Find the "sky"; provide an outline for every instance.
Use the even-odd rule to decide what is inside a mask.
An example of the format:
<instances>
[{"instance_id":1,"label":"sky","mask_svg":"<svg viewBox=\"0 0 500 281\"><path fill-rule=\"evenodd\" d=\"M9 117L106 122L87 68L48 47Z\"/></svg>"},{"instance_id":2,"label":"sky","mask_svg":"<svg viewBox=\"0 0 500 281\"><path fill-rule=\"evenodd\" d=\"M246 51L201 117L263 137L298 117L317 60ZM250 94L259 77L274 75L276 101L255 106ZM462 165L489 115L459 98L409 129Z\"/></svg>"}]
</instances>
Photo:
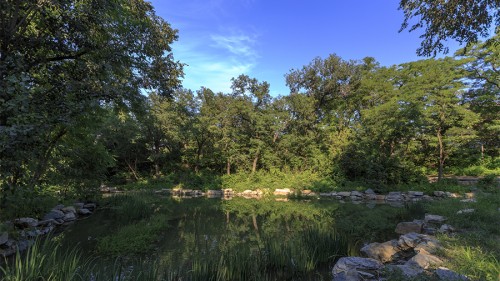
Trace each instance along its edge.
<instances>
[{"instance_id":1,"label":"sky","mask_svg":"<svg viewBox=\"0 0 500 281\"><path fill-rule=\"evenodd\" d=\"M398 10L399 0L220 0L152 0L156 13L178 30L179 39L172 46L174 58L185 64L184 71L183 87L195 91L204 86L215 92L230 93L231 78L244 74L270 83L270 93L274 96L290 94L285 82L285 75L293 69L300 69L317 57L325 58L331 54L335 54L346 60L359 60L367 56L374 57L381 65L386 66L424 59L416 55L416 49L420 46L422 30L398 32L403 21L403 12ZM460 46L453 42L448 44L451 55Z\"/></svg>"}]
</instances>

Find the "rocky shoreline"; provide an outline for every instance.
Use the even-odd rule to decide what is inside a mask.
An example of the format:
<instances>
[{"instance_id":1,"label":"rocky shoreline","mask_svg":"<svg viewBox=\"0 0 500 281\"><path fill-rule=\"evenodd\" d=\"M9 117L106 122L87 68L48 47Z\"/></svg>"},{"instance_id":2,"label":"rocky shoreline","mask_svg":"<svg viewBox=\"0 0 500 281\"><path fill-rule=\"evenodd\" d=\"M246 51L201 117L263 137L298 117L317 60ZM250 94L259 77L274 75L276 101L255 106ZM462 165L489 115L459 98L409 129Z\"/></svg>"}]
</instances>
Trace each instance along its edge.
<instances>
[{"instance_id":1,"label":"rocky shoreline","mask_svg":"<svg viewBox=\"0 0 500 281\"><path fill-rule=\"evenodd\" d=\"M381 243L375 242L364 246L360 251L363 257L344 257L339 259L332 269L333 281L359 281L363 280L370 281L391 280L387 278L395 273L406 279L411 279L421 276L433 276L438 280L448 280L461 281L470 280L469 278L446 268L441 266L444 262L443 258L437 255L443 248L441 244L433 234L438 232L450 235L456 230L452 227L445 224L446 218L438 215L426 214L424 220L415 220L411 222L402 222L397 225L395 232L401 234L398 239L395 239Z\"/></svg>"},{"instance_id":2,"label":"rocky shoreline","mask_svg":"<svg viewBox=\"0 0 500 281\"><path fill-rule=\"evenodd\" d=\"M61 204L54 207L39 220L39 219L28 217L19 218L9 221L3 223L7 228L11 229L10 233L15 235L9 235L9 231L0 231L0 257L4 258L14 255L17 251L22 252L32 245L37 238L46 235L72 223L80 219L87 217L93 213L97 207L96 203L87 203L77 202L72 205L66 206Z\"/></svg>"}]
</instances>

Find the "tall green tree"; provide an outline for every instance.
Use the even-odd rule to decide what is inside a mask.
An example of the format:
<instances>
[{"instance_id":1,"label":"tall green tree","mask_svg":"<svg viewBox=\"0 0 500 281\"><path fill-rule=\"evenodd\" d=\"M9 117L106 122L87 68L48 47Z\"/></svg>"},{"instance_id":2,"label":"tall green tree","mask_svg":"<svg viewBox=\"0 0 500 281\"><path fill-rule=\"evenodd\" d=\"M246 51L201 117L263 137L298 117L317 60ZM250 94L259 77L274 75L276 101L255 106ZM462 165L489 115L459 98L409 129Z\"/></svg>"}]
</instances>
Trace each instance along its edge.
<instances>
[{"instance_id":1,"label":"tall green tree","mask_svg":"<svg viewBox=\"0 0 500 281\"><path fill-rule=\"evenodd\" d=\"M474 136L473 127L478 120L476 114L469 109L467 105L461 104L460 99L465 86L462 81L464 75L461 67L461 62L448 57L448 58L436 60L432 59L403 64L401 70L404 80L401 89L403 95L402 104L410 104L417 107L422 119L422 127L416 136L423 142L435 148L438 174L438 180L442 179L446 160L450 157L453 148L457 147Z\"/></svg>"},{"instance_id":2,"label":"tall green tree","mask_svg":"<svg viewBox=\"0 0 500 281\"><path fill-rule=\"evenodd\" d=\"M164 20L157 16L151 4L142 0L118 0L76 1L72 0L50 1L24 1L6 0L0 2L0 116L0 169L2 189L13 191L19 186L37 186L45 173L56 146L82 114L92 114L104 101L118 105L129 106L141 101L140 91L154 90L163 95L170 95L180 82L179 78L182 74L182 65L173 59L170 44L177 39L177 33Z\"/></svg>"}]
</instances>

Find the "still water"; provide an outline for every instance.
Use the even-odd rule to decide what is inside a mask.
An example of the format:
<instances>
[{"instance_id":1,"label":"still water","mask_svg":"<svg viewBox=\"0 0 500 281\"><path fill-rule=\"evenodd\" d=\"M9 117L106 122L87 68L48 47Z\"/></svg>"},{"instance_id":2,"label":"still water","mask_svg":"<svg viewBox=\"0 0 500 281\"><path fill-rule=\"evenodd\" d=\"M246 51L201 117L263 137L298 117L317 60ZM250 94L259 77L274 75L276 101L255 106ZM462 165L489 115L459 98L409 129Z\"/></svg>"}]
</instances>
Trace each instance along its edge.
<instances>
[{"instance_id":1,"label":"still water","mask_svg":"<svg viewBox=\"0 0 500 281\"><path fill-rule=\"evenodd\" d=\"M330 272L336 260L341 256L356 255L362 243L392 239L395 224L402 219L413 216L415 208L395 208L387 205L375 206L344 204L334 200L300 200L278 201L274 198L255 199L235 198L228 200L199 198L182 199L154 194L131 194L108 199L94 215L69 227L60 238L68 246L78 244L84 254L94 256L97 262L106 263L120 256L125 263L139 259L169 272L172 280L331 280Z\"/></svg>"}]
</instances>

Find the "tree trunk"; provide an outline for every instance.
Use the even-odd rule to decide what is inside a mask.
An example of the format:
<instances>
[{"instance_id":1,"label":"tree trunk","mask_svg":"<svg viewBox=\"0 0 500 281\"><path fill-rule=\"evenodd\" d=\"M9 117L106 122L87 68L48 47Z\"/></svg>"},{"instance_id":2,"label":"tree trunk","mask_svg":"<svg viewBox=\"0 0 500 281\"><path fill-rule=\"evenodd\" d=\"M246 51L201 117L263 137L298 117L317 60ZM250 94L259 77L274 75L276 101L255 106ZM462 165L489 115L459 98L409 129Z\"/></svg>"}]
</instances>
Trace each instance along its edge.
<instances>
[{"instance_id":1,"label":"tree trunk","mask_svg":"<svg viewBox=\"0 0 500 281\"><path fill-rule=\"evenodd\" d=\"M438 177L438 182L442 180L443 176L443 171L445 159L445 154L443 142L441 133L441 129L438 129L437 134L438 141L439 145L439 158Z\"/></svg>"},{"instance_id":2,"label":"tree trunk","mask_svg":"<svg viewBox=\"0 0 500 281\"><path fill-rule=\"evenodd\" d=\"M256 171L258 161L259 157L259 154L257 153L254 158L252 166L252 173L255 173Z\"/></svg>"},{"instance_id":3,"label":"tree trunk","mask_svg":"<svg viewBox=\"0 0 500 281\"><path fill-rule=\"evenodd\" d=\"M227 175L230 175L231 171L231 166L229 158L227 160L226 171Z\"/></svg>"},{"instance_id":4,"label":"tree trunk","mask_svg":"<svg viewBox=\"0 0 500 281\"><path fill-rule=\"evenodd\" d=\"M137 174L135 169L132 166L129 161L125 160L125 162L127 165L130 171L133 175L135 180L139 180L139 178Z\"/></svg>"}]
</instances>

